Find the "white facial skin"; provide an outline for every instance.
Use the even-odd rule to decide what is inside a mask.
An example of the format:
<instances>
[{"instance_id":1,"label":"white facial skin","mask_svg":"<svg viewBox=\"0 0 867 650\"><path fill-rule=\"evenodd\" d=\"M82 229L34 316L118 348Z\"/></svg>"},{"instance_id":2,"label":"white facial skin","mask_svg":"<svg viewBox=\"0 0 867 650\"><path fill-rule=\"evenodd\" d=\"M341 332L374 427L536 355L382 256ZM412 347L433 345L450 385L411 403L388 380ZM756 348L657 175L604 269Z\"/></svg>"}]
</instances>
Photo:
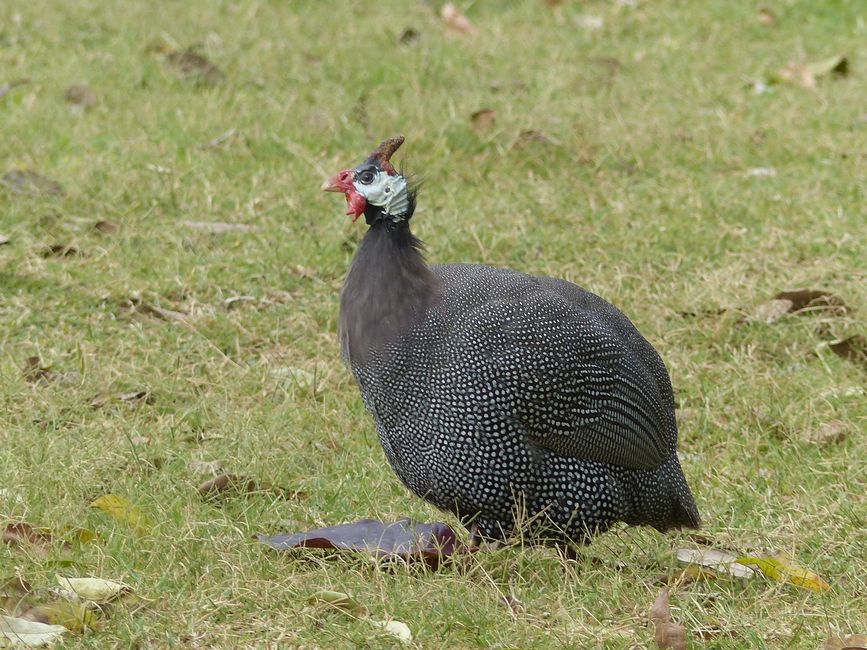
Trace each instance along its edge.
<instances>
[{"instance_id":1,"label":"white facial skin","mask_svg":"<svg viewBox=\"0 0 867 650\"><path fill-rule=\"evenodd\" d=\"M401 217L406 214L408 207L408 200L406 179L398 174L390 175L385 172L372 169L366 169L357 174L353 183L357 191L365 197L366 201L372 205L382 208L385 213L393 217Z\"/></svg>"}]
</instances>

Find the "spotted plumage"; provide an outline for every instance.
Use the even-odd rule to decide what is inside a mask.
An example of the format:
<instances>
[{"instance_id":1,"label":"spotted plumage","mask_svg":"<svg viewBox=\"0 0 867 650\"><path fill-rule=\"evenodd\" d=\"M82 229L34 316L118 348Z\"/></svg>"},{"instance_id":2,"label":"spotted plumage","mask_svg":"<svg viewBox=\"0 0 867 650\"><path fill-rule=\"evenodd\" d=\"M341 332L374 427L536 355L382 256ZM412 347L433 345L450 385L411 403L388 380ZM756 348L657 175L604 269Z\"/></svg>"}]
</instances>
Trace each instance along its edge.
<instances>
[{"instance_id":1,"label":"spotted plumage","mask_svg":"<svg viewBox=\"0 0 867 650\"><path fill-rule=\"evenodd\" d=\"M406 187L406 201L394 201L394 192L405 188L405 179L385 163L401 141L387 141L359 167L336 175L323 188L345 192L351 213L365 216L369 229L356 254L341 295L341 336L344 351L391 466L408 489L440 508L454 513L483 537L501 539L521 533L541 539L581 541L619 521L661 529L699 526L699 515L677 459L673 395L667 372L657 353L622 313L599 297L565 281L472 264L426 265L408 224L415 207L415 195ZM406 203L401 213L389 212L390 206Z\"/></svg>"}]
</instances>

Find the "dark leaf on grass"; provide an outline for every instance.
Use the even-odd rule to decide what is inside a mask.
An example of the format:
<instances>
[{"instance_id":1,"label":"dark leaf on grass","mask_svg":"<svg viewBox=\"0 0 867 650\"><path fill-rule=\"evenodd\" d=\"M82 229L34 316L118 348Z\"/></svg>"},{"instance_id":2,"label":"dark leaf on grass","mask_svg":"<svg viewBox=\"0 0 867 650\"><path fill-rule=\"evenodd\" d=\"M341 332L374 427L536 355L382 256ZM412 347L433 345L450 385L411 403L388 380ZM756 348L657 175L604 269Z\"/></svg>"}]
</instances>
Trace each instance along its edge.
<instances>
[{"instance_id":1,"label":"dark leaf on grass","mask_svg":"<svg viewBox=\"0 0 867 650\"><path fill-rule=\"evenodd\" d=\"M760 23L764 25L769 25L773 24L776 20L776 16L774 12L770 9L765 7L759 9L757 16Z\"/></svg>"},{"instance_id":2,"label":"dark leaf on grass","mask_svg":"<svg viewBox=\"0 0 867 650\"><path fill-rule=\"evenodd\" d=\"M472 113L470 118L473 129L479 132L489 131L496 123L496 111L485 108Z\"/></svg>"},{"instance_id":3,"label":"dark leaf on grass","mask_svg":"<svg viewBox=\"0 0 867 650\"><path fill-rule=\"evenodd\" d=\"M401 559L407 561L421 561L436 569L442 560L452 555L456 549L456 535L448 525L436 522L431 524L415 523L405 519L390 523L369 519L364 519L356 522L316 529L300 533L271 536L258 535L259 541L280 551L304 547L325 549L348 550L369 553L378 558L387 559Z\"/></svg>"},{"instance_id":4,"label":"dark leaf on grass","mask_svg":"<svg viewBox=\"0 0 867 650\"><path fill-rule=\"evenodd\" d=\"M860 335L855 335L837 342L829 344L829 348L838 356L858 365L867 371L867 337Z\"/></svg>"},{"instance_id":5,"label":"dark leaf on grass","mask_svg":"<svg viewBox=\"0 0 867 650\"><path fill-rule=\"evenodd\" d=\"M793 291L783 291L774 296L774 300L785 300L791 302L791 313L804 311L817 312L829 312L833 315L844 315L849 312L848 306L838 297L828 292L818 290L800 289Z\"/></svg>"},{"instance_id":6,"label":"dark leaf on grass","mask_svg":"<svg viewBox=\"0 0 867 650\"><path fill-rule=\"evenodd\" d=\"M419 40L420 34L417 30L411 27L407 27L409 28L404 29L398 38L398 39L401 44L408 45L414 43Z\"/></svg>"},{"instance_id":7,"label":"dark leaf on grass","mask_svg":"<svg viewBox=\"0 0 867 650\"><path fill-rule=\"evenodd\" d=\"M18 194L24 194L33 196L44 195L59 196L63 194L63 187L57 182L30 170L20 170L9 171L0 178L0 184L6 187L12 192Z\"/></svg>"},{"instance_id":8,"label":"dark leaf on grass","mask_svg":"<svg viewBox=\"0 0 867 650\"><path fill-rule=\"evenodd\" d=\"M105 393L98 395L91 400L90 405L94 408L100 408L112 402L121 402L130 405L141 403L145 403L149 404L153 402L153 397L149 390L133 390L115 394L107 394Z\"/></svg>"},{"instance_id":9,"label":"dark leaf on grass","mask_svg":"<svg viewBox=\"0 0 867 650\"><path fill-rule=\"evenodd\" d=\"M72 84L65 90L65 100L70 106L84 109L88 109L96 105L97 101L96 96L92 89L85 84Z\"/></svg>"},{"instance_id":10,"label":"dark leaf on grass","mask_svg":"<svg viewBox=\"0 0 867 650\"><path fill-rule=\"evenodd\" d=\"M266 481L258 481L249 477L232 474L222 474L199 485L198 492L202 498L208 500L248 494L269 494L282 498L288 498L305 496L303 492L290 490L277 487Z\"/></svg>"},{"instance_id":11,"label":"dark leaf on grass","mask_svg":"<svg viewBox=\"0 0 867 650\"><path fill-rule=\"evenodd\" d=\"M185 76L197 78L208 83L218 83L224 75L220 69L204 56L198 53L189 47L188 50L169 52L166 57L168 62L180 70Z\"/></svg>"},{"instance_id":12,"label":"dark leaf on grass","mask_svg":"<svg viewBox=\"0 0 867 650\"><path fill-rule=\"evenodd\" d=\"M29 383L49 382L53 374L50 366L43 365L40 357L36 355L28 357L25 361L23 372L24 379Z\"/></svg>"},{"instance_id":13,"label":"dark leaf on grass","mask_svg":"<svg viewBox=\"0 0 867 650\"><path fill-rule=\"evenodd\" d=\"M223 234L227 232L236 231L242 232L254 230L254 227L246 224L188 220L183 220L178 223L192 229L208 232L214 234Z\"/></svg>"},{"instance_id":14,"label":"dark leaf on grass","mask_svg":"<svg viewBox=\"0 0 867 650\"><path fill-rule=\"evenodd\" d=\"M119 232L121 228L120 225L115 222L108 220L100 220L93 225L94 229L104 234L115 234Z\"/></svg>"},{"instance_id":15,"label":"dark leaf on grass","mask_svg":"<svg viewBox=\"0 0 867 650\"><path fill-rule=\"evenodd\" d=\"M555 145L559 144L540 131L534 130L525 130L520 133L513 146L515 148L524 148L535 145L541 145L546 146L551 145Z\"/></svg>"},{"instance_id":16,"label":"dark leaf on grass","mask_svg":"<svg viewBox=\"0 0 867 650\"><path fill-rule=\"evenodd\" d=\"M650 611L650 618L654 625L654 637L658 649L686 650L687 646L686 639L686 631L683 626L672 621L669 606L669 593L667 588L662 588Z\"/></svg>"},{"instance_id":17,"label":"dark leaf on grass","mask_svg":"<svg viewBox=\"0 0 867 650\"><path fill-rule=\"evenodd\" d=\"M4 97L13 89L18 86L23 85L29 83L29 78L23 78L16 80L0 84L0 100Z\"/></svg>"},{"instance_id":18,"label":"dark leaf on grass","mask_svg":"<svg viewBox=\"0 0 867 650\"><path fill-rule=\"evenodd\" d=\"M55 541L49 531L41 529L37 529L25 522L13 522L5 525L0 536L3 542L15 546L31 546L43 550ZM63 546L68 546L64 541Z\"/></svg>"},{"instance_id":19,"label":"dark leaf on grass","mask_svg":"<svg viewBox=\"0 0 867 650\"><path fill-rule=\"evenodd\" d=\"M824 645L824 650L867 650L867 634L855 634L844 637L834 637L827 640Z\"/></svg>"},{"instance_id":20,"label":"dark leaf on grass","mask_svg":"<svg viewBox=\"0 0 867 650\"><path fill-rule=\"evenodd\" d=\"M850 311L847 305L838 297L826 291L806 289L780 292L771 300L758 306L746 320L768 324L773 324L785 315L790 313L817 314L832 316L841 316L846 314Z\"/></svg>"},{"instance_id":21,"label":"dark leaf on grass","mask_svg":"<svg viewBox=\"0 0 867 650\"><path fill-rule=\"evenodd\" d=\"M72 257L80 254L80 250L71 245L61 244L52 244L41 251L41 256L45 258L54 257Z\"/></svg>"}]
</instances>

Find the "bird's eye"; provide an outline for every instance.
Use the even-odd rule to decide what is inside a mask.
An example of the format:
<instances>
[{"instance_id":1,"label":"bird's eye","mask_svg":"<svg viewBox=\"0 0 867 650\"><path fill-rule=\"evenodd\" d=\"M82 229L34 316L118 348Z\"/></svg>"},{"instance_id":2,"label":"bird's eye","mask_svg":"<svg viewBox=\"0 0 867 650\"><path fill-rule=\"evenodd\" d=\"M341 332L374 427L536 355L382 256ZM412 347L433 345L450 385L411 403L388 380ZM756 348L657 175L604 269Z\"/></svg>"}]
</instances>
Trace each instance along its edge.
<instances>
[{"instance_id":1,"label":"bird's eye","mask_svg":"<svg viewBox=\"0 0 867 650\"><path fill-rule=\"evenodd\" d=\"M362 184L368 184L372 183L375 177L374 171L366 170L360 174L359 179Z\"/></svg>"}]
</instances>

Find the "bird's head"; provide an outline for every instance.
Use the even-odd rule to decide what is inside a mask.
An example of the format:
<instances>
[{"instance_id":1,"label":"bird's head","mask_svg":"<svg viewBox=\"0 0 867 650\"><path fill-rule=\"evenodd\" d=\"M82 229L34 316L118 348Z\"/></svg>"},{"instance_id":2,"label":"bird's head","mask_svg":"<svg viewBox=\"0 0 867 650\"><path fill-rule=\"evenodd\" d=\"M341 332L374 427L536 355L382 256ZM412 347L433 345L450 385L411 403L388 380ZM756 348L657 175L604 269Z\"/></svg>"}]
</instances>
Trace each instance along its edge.
<instances>
[{"instance_id":1,"label":"bird's head","mask_svg":"<svg viewBox=\"0 0 867 650\"><path fill-rule=\"evenodd\" d=\"M354 168L341 171L324 182L321 189L325 191L344 193L347 201L347 214L352 216L354 221L363 213L368 224L372 224L381 219L385 219L395 222L407 221L411 216L414 209L414 193L405 177L396 171L389 161L391 157L404 141L402 136L383 141L379 146L364 162Z\"/></svg>"}]
</instances>

